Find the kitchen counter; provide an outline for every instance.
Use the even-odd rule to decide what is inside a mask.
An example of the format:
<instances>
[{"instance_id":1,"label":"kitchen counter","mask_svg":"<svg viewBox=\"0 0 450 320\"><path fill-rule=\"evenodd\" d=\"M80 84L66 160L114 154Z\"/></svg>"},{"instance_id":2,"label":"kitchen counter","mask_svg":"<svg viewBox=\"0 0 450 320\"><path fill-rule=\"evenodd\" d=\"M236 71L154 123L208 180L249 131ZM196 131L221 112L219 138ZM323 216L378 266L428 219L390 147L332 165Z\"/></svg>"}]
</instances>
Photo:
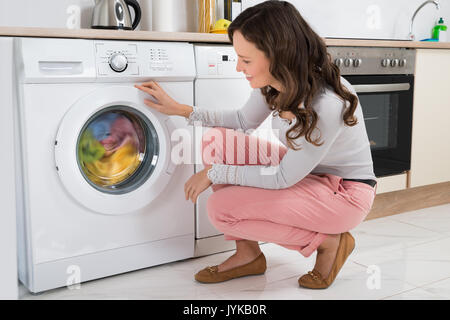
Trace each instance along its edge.
<instances>
[{"instance_id":1,"label":"kitchen counter","mask_svg":"<svg viewBox=\"0 0 450 320\"><path fill-rule=\"evenodd\" d=\"M120 40L132 40L176 41L197 42L220 43L229 43L227 34L214 34L183 32L168 32L146 31L97 30L95 29L75 29L53 28L15 27L0 27L0 36L19 37L40 37L63 38L99 39ZM327 46L389 47L417 48L440 49L450 49L450 42L427 42L413 41L391 40L353 39L324 38L325 42Z\"/></svg>"}]
</instances>

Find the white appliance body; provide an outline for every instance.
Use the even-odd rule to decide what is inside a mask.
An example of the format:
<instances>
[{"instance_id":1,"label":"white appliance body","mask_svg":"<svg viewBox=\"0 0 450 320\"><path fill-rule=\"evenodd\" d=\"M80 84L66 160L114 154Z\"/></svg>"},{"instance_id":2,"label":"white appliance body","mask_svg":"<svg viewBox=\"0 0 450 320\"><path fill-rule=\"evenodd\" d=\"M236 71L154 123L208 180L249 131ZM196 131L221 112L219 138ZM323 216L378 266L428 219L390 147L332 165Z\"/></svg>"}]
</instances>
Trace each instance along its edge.
<instances>
[{"instance_id":1,"label":"white appliance body","mask_svg":"<svg viewBox=\"0 0 450 320\"><path fill-rule=\"evenodd\" d=\"M11 63L13 56L13 38L5 37L0 37L0 70L3 70L0 74L0 104L1 108L0 125L0 148L2 151L2 155L0 159L0 166L3 171L3 182L0 188L0 200L2 205L0 216L0 255L2 258L0 268L0 299L18 299L17 269L16 224L16 209L15 176L16 162L14 150L14 120L13 71Z\"/></svg>"},{"instance_id":2,"label":"white appliance body","mask_svg":"<svg viewBox=\"0 0 450 320\"><path fill-rule=\"evenodd\" d=\"M144 105L144 98L153 99L134 87L135 83L156 80L168 94L181 103L193 105L193 82L195 75L193 45L185 43L141 42L57 39L17 38L15 43L16 71L18 79L18 155L21 160L21 173L18 180L23 198L19 200L18 226L19 278L30 291L37 292L191 257L194 253L194 205L184 197L184 184L194 173L193 162L180 163L171 153L179 143L171 140L181 132L188 138L192 136L192 127L187 125L184 118L177 116L167 116ZM83 129L94 115L116 108L121 108L137 116L143 125L153 126L154 140L158 142L159 152L145 157L142 163L151 162L152 171L144 178L136 174L136 186L131 186L123 192L107 192L94 187L82 173L77 158L77 143ZM125 56L127 65L123 72L115 72L110 65L113 54ZM186 138L188 154L192 145ZM123 59L115 66L123 67Z\"/></svg>"},{"instance_id":3,"label":"white appliance body","mask_svg":"<svg viewBox=\"0 0 450 320\"><path fill-rule=\"evenodd\" d=\"M201 107L216 109L238 109L244 105L250 96L252 89L244 74L236 71L237 55L233 47L229 45L194 45L197 74L195 82L195 105ZM195 255L200 256L235 249L235 245L234 241L225 241L221 232L219 231L210 223L206 208L207 199L213 192L210 187L199 195L196 205L196 221L195 226L196 246ZM273 134L271 121L272 115L270 114L257 129L250 134L272 142L278 144L280 143L279 139ZM204 165L196 161L195 167L195 171L198 172L204 169ZM196 142L195 148L200 148L201 144ZM201 141L201 137L196 136L195 141ZM201 150L195 150L196 155L201 154ZM197 135L200 130L194 129L194 134ZM205 131L209 128L204 128Z\"/></svg>"}]
</instances>

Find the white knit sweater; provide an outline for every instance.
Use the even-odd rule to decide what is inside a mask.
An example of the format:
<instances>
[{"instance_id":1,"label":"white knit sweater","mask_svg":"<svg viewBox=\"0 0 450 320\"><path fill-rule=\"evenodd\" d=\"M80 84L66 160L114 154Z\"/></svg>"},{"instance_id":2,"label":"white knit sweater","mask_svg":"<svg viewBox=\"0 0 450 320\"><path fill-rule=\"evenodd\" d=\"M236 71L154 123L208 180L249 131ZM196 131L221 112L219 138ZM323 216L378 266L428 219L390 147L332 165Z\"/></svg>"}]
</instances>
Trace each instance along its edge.
<instances>
[{"instance_id":1,"label":"white knit sweater","mask_svg":"<svg viewBox=\"0 0 450 320\"><path fill-rule=\"evenodd\" d=\"M359 102L355 114L359 123L352 127L346 126L343 121L344 102L334 91L331 87L326 87L314 100L312 106L318 115L317 128L313 131L312 140L319 136L322 146L316 146L306 141L305 137L301 137L295 140L296 146L300 144L301 150L289 149L277 166L239 165L213 164L208 173L208 178L215 184L231 184L271 189L279 189L288 188L301 180L309 174L328 173L346 178L359 179L375 179L369 141L366 130L361 107ZM283 144L287 146L285 135L287 130L296 123L296 118L291 121L280 117L276 111L271 112L259 88L255 89L244 106L239 109L229 109L213 110L196 106L187 119L188 124L193 125L194 121L201 121L203 126L212 127L222 127L247 130L257 128L267 117L271 113L273 114L272 121L272 129L279 129L277 136ZM356 94L350 83L341 76L341 83L347 87L352 93Z\"/></svg>"}]
</instances>

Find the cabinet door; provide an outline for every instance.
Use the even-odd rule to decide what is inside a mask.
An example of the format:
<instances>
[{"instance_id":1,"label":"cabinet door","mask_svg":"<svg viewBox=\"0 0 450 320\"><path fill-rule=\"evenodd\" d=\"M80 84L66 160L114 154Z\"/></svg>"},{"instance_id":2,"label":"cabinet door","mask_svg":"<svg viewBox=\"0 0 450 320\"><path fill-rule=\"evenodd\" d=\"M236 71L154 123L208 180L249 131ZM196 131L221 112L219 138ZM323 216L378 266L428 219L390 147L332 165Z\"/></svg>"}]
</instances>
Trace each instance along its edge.
<instances>
[{"instance_id":1,"label":"cabinet door","mask_svg":"<svg viewBox=\"0 0 450 320\"><path fill-rule=\"evenodd\" d=\"M401 190L403 190L407 188L407 175L408 174L404 173L403 174L388 176L377 178L377 185L376 194L378 194L396 191Z\"/></svg>"},{"instance_id":2,"label":"cabinet door","mask_svg":"<svg viewBox=\"0 0 450 320\"><path fill-rule=\"evenodd\" d=\"M411 171L410 187L414 187L450 181L450 50L440 49L417 49L416 61L412 138Z\"/></svg>"},{"instance_id":3,"label":"cabinet door","mask_svg":"<svg viewBox=\"0 0 450 320\"><path fill-rule=\"evenodd\" d=\"M14 154L14 120L12 74L13 45L12 38L4 38L0 37L0 77L0 148L1 152L0 161L0 167L2 170L2 182L0 185L0 257L0 299L18 299L17 271L16 226L16 213L15 172L16 160Z\"/></svg>"}]
</instances>

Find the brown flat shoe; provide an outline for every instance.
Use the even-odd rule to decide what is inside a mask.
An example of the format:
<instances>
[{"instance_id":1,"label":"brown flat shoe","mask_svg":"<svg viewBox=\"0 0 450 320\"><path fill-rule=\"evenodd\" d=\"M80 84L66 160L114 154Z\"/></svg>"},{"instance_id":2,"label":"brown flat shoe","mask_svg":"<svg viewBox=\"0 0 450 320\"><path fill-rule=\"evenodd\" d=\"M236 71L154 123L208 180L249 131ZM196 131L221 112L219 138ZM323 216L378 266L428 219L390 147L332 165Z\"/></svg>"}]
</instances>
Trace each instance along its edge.
<instances>
[{"instance_id":1,"label":"brown flat shoe","mask_svg":"<svg viewBox=\"0 0 450 320\"><path fill-rule=\"evenodd\" d=\"M341 234L340 242L337 250L336 257L331 270L327 278L323 279L322 275L318 271L314 269L298 279L299 286L312 289L324 289L328 287L332 284L336 277L346 260L353 250L355 246L355 241L353 237L349 232L344 232L346 233Z\"/></svg>"},{"instance_id":2,"label":"brown flat shoe","mask_svg":"<svg viewBox=\"0 0 450 320\"><path fill-rule=\"evenodd\" d=\"M219 272L218 270L218 266L211 266L207 267L200 271L195 275L195 280L204 283L214 283L226 281L232 279L249 275L256 275L263 274L266 270L266 261L265 257L262 252L256 259L244 265L233 268L225 271Z\"/></svg>"}]
</instances>

